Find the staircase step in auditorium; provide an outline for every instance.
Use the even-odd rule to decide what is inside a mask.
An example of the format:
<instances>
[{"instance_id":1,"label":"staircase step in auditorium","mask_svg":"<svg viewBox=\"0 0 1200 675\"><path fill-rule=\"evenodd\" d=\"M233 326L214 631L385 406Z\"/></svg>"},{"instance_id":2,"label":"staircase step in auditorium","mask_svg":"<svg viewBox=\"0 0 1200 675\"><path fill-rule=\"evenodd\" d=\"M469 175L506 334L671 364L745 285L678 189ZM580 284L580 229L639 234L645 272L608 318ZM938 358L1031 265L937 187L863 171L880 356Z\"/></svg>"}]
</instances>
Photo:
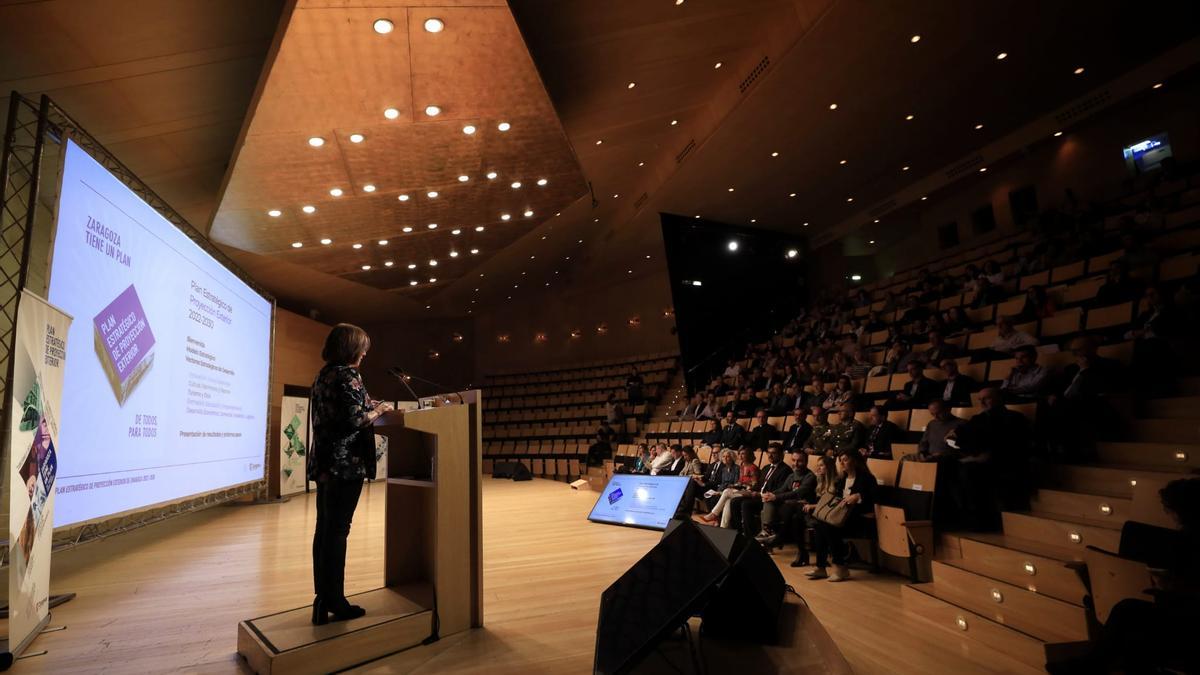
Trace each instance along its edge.
<instances>
[{"instance_id":1,"label":"staircase step in auditorium","mask_svg":"<svg viewBox=\"0 0 1200 675\"><path fill-rule=\"evenodd\" d=\"M1200 444L1148 442L1143 441L1127 442L1102 442L1097 444L1097 454L1104 465L1137 465L1164 471L1194 471L1200 468Z\"/></svg>"},{"instance_id":2,"label":"staircase step in auditorium","mask_svg":"<svg viewBox=\"0 0 1200 675\"><path fill-rule=\"evenodd\" d=\"M973 572L953 562L934 561L932 568L934 583L922 585L930 594L986 617L994 621L1043 640L1052 642L1086 640L1088 636L1087 611L1084 607L1030 591L1022 587Z\"/></svg>"},{"instance_id":3,"label":"staircase step in auditorium","mask_svg":"<svg viewBox=\"0 0 1200 675\"><path fill-rule=\"evenodd\" d=\"M1175 443L1200 444L1200 420L1190 419L1136 419L1129 422L1128 436L1131 440L1155 442L1160 443Z\"/></svg>"},{"instance_id":4,"label":"staircase step in auditorium","mask_svg":"<svg viewBox=\"0 0 1200 675\"><path fill-rule=\"evenodd\" d=\"M1067 516L1027 512L1003 512L1002 516L1003 530L1006 535L1075 550L1077 556L1081 557L1084 548L1089 545L1112 551L1118 550L1120 538L1120 523L1107 522L1090 519L1073 519Z\"/></svg>"},{"instance_id":5,"label":"staircase step in auditorium","mask_svg":"<svg viewBox=\"0 0 1200 675\"><path fill-rule=\"evenodd\" d=\"M1100 521L1110 520L1116 523L1117 528L1128 519L1133 500L1080 493L1046 489L1036 490L1031 502L1032 511L1048 514L1055 514L1072 518L1088 518Z\"/></svg>"},{"instance_id":6,"label":"staircase step in auditorium","mask_svg":"<svg viewBox=\"0 0 1200 675\"><path fill-rule=\"evenodd\" d=\"M1132 497L1133 486L1139 478L1167 481L1179 478L1181 473L1187 473L1186 468L1181 467L1176 471L1166 471L1163 466L1150 469L1134 465L1046 465L1043 469L1044 484L1061 490L1116 497L1128 499Z\"/></svg>"},{"instance_id":7,"label":"staircase step in auditorium","mask_svg":"<svg viewBox=\"0 0 1200 675\"><path fill-rule=\"evenodd\" d=\"M1046 662L1046 647L1044 641L1015 629L1001 624L965 608L937 597L926 588L932 583L901 586L901 597L905 610L930 622L947 632L961 638L960 651L972 658L970 654L973 641L995 649L1035 668L1043 668Z\"/></svg>"},{"instance_id":8,"label":"staircase step in auditorium","mask_svg":"<svg viewBox=\"0 0 1200 675\"><path fill-rule=\"evenodd\" d=\"M1002 534L983 533L958 535L961 558L954 561L957 567L1074 604L1081 604L1086 591L1076 572L1069 565L1075 563L1077 554L1074 550Z\"/></svg>"},{"instance_id":9,"label":"staircase step in auditorium","mask_svg":"<svg viewBox=\"0 0 1200 675\"><path fill-rule=\"evenodd\" d=\"M1145 402L1143 417L1153 419L1189 419L1193 420L1200 419L1200 395L1153 399Z\"/></svg>"}]
</instances>

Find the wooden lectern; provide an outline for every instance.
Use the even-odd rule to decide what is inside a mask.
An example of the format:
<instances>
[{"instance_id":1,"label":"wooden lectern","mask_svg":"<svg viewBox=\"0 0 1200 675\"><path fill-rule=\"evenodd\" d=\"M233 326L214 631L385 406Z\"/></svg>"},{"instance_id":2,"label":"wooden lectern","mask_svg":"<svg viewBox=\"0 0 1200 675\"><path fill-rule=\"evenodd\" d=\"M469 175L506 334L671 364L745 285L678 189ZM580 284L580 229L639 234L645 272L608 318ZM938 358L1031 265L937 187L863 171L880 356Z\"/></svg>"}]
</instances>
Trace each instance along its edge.
<instances>
[{"instance_id":1,"label":"wooden lectern","mask_svg":"<svg viewBox=\"0 0 1200 675\"><path fill-rule=\"evenodd\" d=\"M340 670L442 637L482 625L481 494L481 401L478 389L452 395L453 403L414 411L390 413L377 420L374 432L388 437L386 495L384 587L349 597L351 603L363 606L368 613L362 618L317 626L311 625L311 605L239 622L238 651L257 674L327 673Z\"/></svg>"}]
</instances>

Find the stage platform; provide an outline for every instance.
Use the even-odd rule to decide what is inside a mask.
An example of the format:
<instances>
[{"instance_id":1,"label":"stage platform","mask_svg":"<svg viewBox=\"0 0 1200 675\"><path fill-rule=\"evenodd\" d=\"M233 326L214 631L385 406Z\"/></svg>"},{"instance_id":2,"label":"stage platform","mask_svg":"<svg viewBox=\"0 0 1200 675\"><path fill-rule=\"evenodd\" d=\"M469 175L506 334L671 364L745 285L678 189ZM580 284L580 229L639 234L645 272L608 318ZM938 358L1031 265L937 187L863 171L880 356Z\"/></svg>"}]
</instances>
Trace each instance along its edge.
<instances>
[{"instance_id":1,"label":"stage platform","mask_svg":"<svg viewBox=\"0 0 1200 675\"><path fill-rule=\"evenodd\" d=\"M40 636L33 647L48 654L21 661L14 670L21 673L176 672L199 673L250 673L237 654L237 621L279 613L279 608L303 607L311 603L311 535L315 513L312 498L300 495L283 504L217 507L55 554L52 592L75 591L79 598L54 610L51 625L67 625L67 630ZM519 483L485 478L483 485L484 535L484 627L367 663L352 673L590 673L600 592L659 540L658 532L587 523L586 516L598 494L539 479ZM925 619L903 612L899 577L856 572L853 582L838 584L804 579L803 570L787 567L794 550L775 554L787 581L802 594L810 610L856 673L1039 673L1003 653L946 634ZM350 536L347 587L350 593L367 592L382 585L383 485L371 485L364 493ZM744 654L736 673L813 672L812 648L798 644L789 649L771 648ZM730 648L705 639L710 673L735 671L715 666ZM807 620L798 602L788 606L796 621ZM687 673L691 668L680 650L674 661Z\"/></svg>"}]
</instances>

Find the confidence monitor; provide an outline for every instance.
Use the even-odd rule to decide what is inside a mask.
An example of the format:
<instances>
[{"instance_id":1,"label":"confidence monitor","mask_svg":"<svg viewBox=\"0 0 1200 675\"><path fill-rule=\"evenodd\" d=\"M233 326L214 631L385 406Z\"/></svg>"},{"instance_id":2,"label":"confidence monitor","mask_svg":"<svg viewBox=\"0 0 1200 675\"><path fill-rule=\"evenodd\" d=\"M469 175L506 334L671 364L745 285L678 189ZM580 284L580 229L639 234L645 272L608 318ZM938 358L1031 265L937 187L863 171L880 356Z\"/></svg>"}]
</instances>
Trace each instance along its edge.
<instances>
[{"instance_id":1,"label":"confidence monitor","mask_svg":"<svg viewBox=\"0 0 1200 675\"><path fill-rule=\"evenodd\" d=\"M54 526L70 525L261 480L264 474L273 305L132 191L74 142L67 140L51 263L49 300L74 318L68 337L59 440L60 450Z\"/></svg>"},{"instance_id":2,"label":"confidence monitor","mask_svg":"<svg viewBox=\"0 0 1200 675\"><path fill-rule=\"evenodd\" d=\"M631 474L615 474L602 491L588 517L589 521L660 530L664 529L673 517L692 479L685 476L658 476Z\"/></svg>"}]
</instances>

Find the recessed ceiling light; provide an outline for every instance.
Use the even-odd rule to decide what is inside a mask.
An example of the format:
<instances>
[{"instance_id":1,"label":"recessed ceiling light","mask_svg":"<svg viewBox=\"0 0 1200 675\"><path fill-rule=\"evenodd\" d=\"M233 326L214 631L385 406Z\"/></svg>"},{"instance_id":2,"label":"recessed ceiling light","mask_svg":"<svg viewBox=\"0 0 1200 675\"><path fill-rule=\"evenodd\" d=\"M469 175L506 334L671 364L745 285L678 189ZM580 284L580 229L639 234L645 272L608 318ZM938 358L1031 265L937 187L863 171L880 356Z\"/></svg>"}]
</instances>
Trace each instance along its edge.
<instances>
[{"instance_id":1,"label":"recessed ceiling light","mask_svg":"<svg viewBox=\"0 0 1200 675\"><path fill-rule=\"evenodd\" d=\"M844 159L843 159L839 161L839 165L843 165L847 164L848 160Z\"/></svg>"},{"instance_id":2,"label":"recessed ceiling light","mask_svg":"<svg viewBox=\"0 0 1200 675\"><path fill-rule=\"evenodd\" d=\"M385 267L391 267L394 265L393 261L385 261L384 264Z\"/></svg>"},{"instance_id":3,"label":"recessed ceiling light","mask_svg":"<svg viewBox=\"0 0 1200 675\"><path fill-rule=\"evenodd\" d=\"M427 197L431 199L436 199L439 195L440 194L436 191L431 191L427 192Z\"/></svg>"},{"instance_id":4,"label":"recessed ceiling light","mask_svg":"<svg viewBox=\"0 0 1200 675\"><path fill-rule=\"evenodd\" d=\"M855 200L854 199L853 197L848 197L846 201L848 202L846 203L851 203Z\"/></svg>"},{"instance_id":5,"label":"recessed ceiling light","mask_svg":"<svg viewBox=\"0 0 1200 675\"><path fill-rule=\"evenodd\" d=\"M642 167L644 166L644 161L639 161L641 162L638 162L637 166Z\"/></svg>"},{"instance_id":6,"label":"recessed ceiling light","mask_svg":"<svg viewBox=\"0 0 1200 675\"><path fill-rule=\"evenodd\" d=\"M435 283L437 282L437 278L435 277L430 277L429 279L429 283ZM427 305L427 309L429 308Z\"/></svg>"},{"instance_id":7,"label":"recessed ceiling light","mask_svg":"<svg viewBox=\"0 0 1200 675\"><path fill-rule=\"evenodd\" d=\"M382 246L386 246L389 243L387 239L380 239L382 240L378 240L378 245Z\"/></svg>"},{"instance_id":8,"label":"recessed ceiling light","mask_svg":"<svg viewBox=\"0 0 1200 675\"><path fill-rule=\"evenodd\" d=\"M462 130L464 134L469 135L473 135L476 131L476 127L473 125L465 125Z\"/></svg>"},{"instance_id":9,"label":"recessed ceiling light","mask_svg":"<svg viewBox=\"0 0 1200 675\"><path fill-rule=\"evenodd\" d=\"M984 125L982 123L978 123L974 128L976 130L980 130L982 129Z\"/></svg>"},{"instance_id":10,"label":"recessed ceiling light","mask_svg":"<svg viewBox=\"0 0 1200 675\"><path fill-rule=\"evenodd\" d=\"M522 187L522 183L519 181L515 181L511 183L511 187L514 189L518 189Z\"/></svg>"},{"instance_id":11,"label":"recessed ceiling light","mask_svg":"<svg viewBox=\"0 0 1200 675\"><path fill-rule=\"evenodd\" d=\"M367 271L371 269L372 265L366 264L361 266L362 271Z\"/></svg>"},{"instance_id":12,"label":"recessed ceiling light","mask_svg":"<svg viewBox=\"0 0 1200 675\"><path fill-rule=\"evenodd\" d=\"M637 83L632 81L628 83L627 88L627 89L631 89L635 88L636 84Z\"/></svg>"},{"instance_id":13,"label":"recessed ceiling light","mask_svg":"<svg viewBox=\"0 0 1200 675\"><path fill-rule=\"evenodd\" d=\"M1058 131L1053 134L1054 137L1058 137L1062 136L1063 132L1062 131Z\"/></svg>"},{"instance_id":14,"label":"recessed ceiling light","mask_svg":"<svg viewBox=\"0 0 1200 675\"><path fill-rule=\"evenodd\" d=\"M751 220L750 218L750 223L756 223L757 221L756 219L752 218Z\"/></svg>"},{"instance_id":15,"label":"recessed ceiling light","mask_svg":"<svg viewBox=\"0 0 1200 675\"><path fill-rule=\"evenodd\" d=\"M723 66L723 62L719 61L714 64L714 69L719 69Z\"/></svg>"},{"instance_id":16,"label":"recessed ceiling light","mask_svg":"<svg viewBox=\"0 0 1200 675\"><path fill-rule=\"evenodd\" d=\"M830 110L835 110L838 108L838 104L836 103L831 103L829 107Z\"/></svg>"},{"instance_id":17,"label":"recessed ceiling light","mask_svg":"<svg viewBox=\"0 0 1200 675\"><path fill-rule=\"evenodd\" d=\"M869 240L868 244L873 245L876 243L875 240Z\"/></svg>"},{"instance_id":18,"label":"recessed ceiling light","mask_svg":"<svg viewBox=\"0 0 1200 675\"><path fill-rule=\"evenodd\" d=\"M386 119L397 119L400 114L399 110L395 108L386 108L384 111L384 115Z\"/></svg>"},{"instance_id":19,"label":"recessed ceiling light","mask_svg":"<svg viewBox=\"0 0 1200 675\"><path fill-rule=\"evenodd\" d=\"M303 246L302 242L294 242L290 245L294 248L300 248Z\"/></svg>"},{"instance_id":20,"label":"recessed ceiling light","mask_svg":"<svg viewBox=\"0 0 1200 675\"><path fill-rule=\"evenodd\" d=\"M919 199L922 201L923 201L927 200L927 196L923 196Z\"/></svg>"},{"instance_id":21,"label":"recessed ceiling light","mask_svg":"<svg viewBox=\"0 0 1200 675\"><path fill-rule=\"evenodd\" d=\"M481 232L485 231L485 226L480 225L475 227L475 231L477 232Z\"/></svg>"},{"instance_id":22,"label":"recessed ceiling light","mask_svg":"<svg viewBox=\"0 0 1200 675\"><path fill-rule=\"evenodd\" d=\"M469 176L464 174L459 176L458 177L459 182L468 182L469 180Z\"/></svg>"},{"instance_id":23,"label":"recessed ceiling light","mask_svg":"<svg viewBox=\"0 0 1200 675\"><path fill-rule=\"evenodd\" d=\"M911 168L910 167L906 165L904 166L903 166L901 170L903 171L907 171Z\"/></svg>"},{"instance_id":24,"label":"recessed ceiling light","mask_svg":"<svg viewBox=\"0 0 1200 675\"><path fill-rule=\"evenodd\" d=\"M329 194L334 197L339 197L343 195L343 190L340 188L335 187L335 188L330 189Z\"/></svg>"},{"instance_id":25,"label":"recessed ceiling light","mask_svg":"<svg viewBox=\"0 0 1200 675\"><path fill-rule=\"evenodd\" d=\"M267 214L271 217L279 217L282 215L282 211L275 209L267 210Z\"/></svg>"},{"instance_id":26,"label":"recessed ceiling light","mask_svg":"<svg viewBox=\"0 0 1200 675\"><path fill-rule=\"evenodd\" d=\"M796 249L789 249L786 253L786 257L789 258L794 258L798 256L798 250Z\"/></svg>"},{"instance_id":27,"label":"recessed ceiling light","mask_svg":"<svg viewBox=\"0 0 1200 675\"><path fill-rule=\"evenodd\" d=\"M1006 58L1007 58L1008 54L1005 52L1001 52L997 54L996 59L998 60L1002 60Z\"/></svg>"},{"instance_id":28,"label":"recessed ceiling light","mask_svg":"<svg viewBox=\"0 0 1200 675\"><path fill-rule=\"evenodd\" d=\"M915 119L915 115L913 114L908 114L905 118L906 121L911 121Z\"/></svg>"},{"instance_id":29,"label":"recessed ceiling light","mask_svg":"<svg viewBox=\"0 0 1200 675\"><path fill-rule=\"evenodd\" d=\"M449 254L450 257L455 258L459 255L457 251L451 251Z\"/></svg>"},{"instance_id":30,"label":"recessed ceiling light","mask_svg":"<svg viewBox=\"0 0 1200 675\"><path fill-rule=\"evenodd\" d=\"M410 226L406 226L401 229L405 233L411 233L414 229Z\"/></svg>"},{"instance_id":31,"label":"recessed ceiling light","mask_svg":"<svg viewBox=\"0 0 1200 675\"><path fill-rule=\"evenodd\" d=\"M307 214L313 214L316 210L315 206L309 205L305 205L302 207L302 211Z\"/></svg>"},{"instance_id":32,"label":"recessed ceiling light","mask_svg":"<svg viewBox=\"0 0 1200 675\"><path fill-rule=\"evenodd\" d=\"M510 123L506 122L502 122L497 125L498 130L502 132L508 131L511 127Z\"/></svg>"},{"instance_id":33,"label":"recessed ceiling light","mask_svg":"<svg viewBox=\"0 0 1200 675\"><path fill-rule=\"evenodd\" d=\"M410 198L408 194L400 194L397 198L399 201L404 202L408 201Z\"/></svg>"},{"instance_id":34,"label":"recessed ceiling light","mask_svg":"<svg viewBox=\"0 0 1200 675\"><path fill-rule=\"evenodd\" d=\"M410 280L409 285L411 286L415 286L419 283L415 280Z\"/></svg>"},{"instance_id":35,"label":"recessed ceiling light","mask_svg":"<svg viewBox=\"0 0 1200 675\"><path fill-rule=\"evenodd\" d=\"M434 33L438 33L445 29L445 23L440 18L432 17L425 20L424 24L424 28L427 32Z\"/></svg>"},{"instance_id":36,"label":"recessed ceiling light","mask_svg":"<svg viewBox=\"0 0 1200 675\"><path fill-rule=\"evenodd\" d=\"M412 269L416 269L417 267L418 266L414 263L410 263L407 267L411 270Z\"/></svg>"},{"instance_id":37,"label":"recessed ceiling light","mask_svg":"<svg viewBox=\"0 0 1200 675\"><path fill-rule=\"evenodd\" d=\"M376 187L372 184L366 184L362 188L364 192L371 193L375 191Z\"/></svg>"},{"instance_id":38,"label":"recessed ceiling light","mask_svg":"<svg viewBox=\"0 0 1200 675\"><path fill-rule=\"evenodd\" d=\"M428 261L429 266L434 267L438 266L438 262L436 259L432 259Z\"/></svg>"},{"instance_id":39,"label":"recessed ceiling light","mask_svg":"<svg viewBox=\"0 0 1200 675\"><path fill-rule=\"evenodd\" d=\"M739 243L735 240L732 240L727 243L728 250L732 252L737 251L739 247Z\"/></svg>"},{"instance_id":40,"label":"recessed ceiling light","mask_svg":"<svg viewBox=\"0 0 1200 675\"><path fill-rule=\"evenodd\" d=\"M853 281L861 281L862 278L861 275L856 274L852 275L851 275L850 279Z\"/></svg>"},{"instance_id":41,"label":"recessed ceiling light","mask_svg":"<svg viewBox=\"0 0 1200 675\"><path fill-rule=\"evenodd\" d=\"M684 0L675 0L675 5L678 6L683 4L684 2Z\"/></svg>"},{"instance_id":42,"label":"recessed ceiling light","mask_svg":"<svg viewBox=\"0 0 1200 675\"><path fill-rule=\"evenodd\" d=\"M1158 82L1160 83L1155 83L1152 87L1152 89L1158 89L1162 88L1163 84L1164 83Z\"/></svg>"},{"instance_id":43,"label":"recessed ceiling light","mask_svg":"<svg viewBox=\"0 0 1200 675\"><path fill-rule=\"evenodd\" d=\"M394 25L392 21L384 18L374 20L373 25L373 30L379 34L388 34L394 30Z\"/></svg>"},{"instance_id":44,"label":"recessed ceiling light","mask_svg":"<svg viewBox=\"0 0 1200 675\"><path fill-rule=\"evenodd\" d=\"M771 153L771 157L777 157L779 156L779 152L778 151L774 151Z\"/></svg>"},{"instance_id":45,"label":"recessed ceiling light","mask_svg":"<svg viewBox=\"0 0 1200 675\"><path fill-rule=\"evenodd\" d=\"M325 142L323 138L319 137L312 137L308 139L308 144L313 147L321 147Z\"/></svg>"},{"instance_id":46,"label":"recessed ceiling light","mask_svg":"<svg viewBox=\"0 0 1200 675\"><path fill-rule=\"evenodd\" d=\"M427 105L424 111L427 116L434 117L440 114L441 110L440 106L434 105Z\"/></svg>"},{"instance_id":47,"label":"recessed ceiling light","mask_svg":"<svg viewBox=\"0 0 1200 675\"><path fill-rule=\"evenodd\" d=\"M461 234L462 230L457 228L451 231L452 235L456 236Z\"/></svg>"},{"instance_id":48,"label":"recessed ceiling light","mask_svg":"<svg viewBox=\"0 0 1200 675\"><path fill-rule=\"evenodd\" d=\"M797 195L797 193L793 192L791 193L789 193L788 197L791 198L795 198Z\"/></svg>"},{"instance_id":49,"label":"recessed ceiling light","mask_svg":"<svg viewBox=\"0 0 1200 675\"><path fill-rule=\"evenodd\" d=\"M427 225L427 229L433 230L438 228L438 224L436 223L430 223Z\"/></svg>"},{"instance_id":50,"label":"recessed ceiling light","mask_svg":"<svg viewBox=\"0 0 1200 675\"><path fill-rule=\"evenodd\" d=\"M548 180L545 178L540 178L537 182L538 187L539 186L544 186L548 184Z\"/></svg>"},{"instance_id":51,"label":"recessed ceiling light","mask_svg":"<svg viewBox=\"0 0 1200 675\"><path fill-rule=\"evenodd\" d=\"M981 167L979 170L980 173L986 172L987 171L987 167Z\"/></svg>"},{"instance_id":52,"label":"recessed ceiling light","mask_svg":"<svg viewBox=\"0 0 1200 675\"><path fill-rule=\"evenodd\" d=\"M621 196L617 193L614 193L612 196L613 199L617 199Z\"/></svg>"},{"instance_id":53,"label":"recessed ceiling light","mask_svg":"<svg viewBox=\"0 0 1200 675\"><path fill-rule=\"evenodd\" d=\"M805 222L801 225L804 227L808 227L809 226L809 222Z\"/></svg>"},{"instance_id":54,"label":"recessed ceiling light","mask_svg":"<svg viewBox=\"0 0 1200 675\"><path fill-rule=\"evenodd\" d=\"M878 219L874 219L874 223L878 224L881 221Z\"/></svg>"},{"instance_id":55,"label":"recessed ceiling light","mask_svg":"<svg viewBox=\"0 0 1200 675\"><path fill-rule=\"evenodd\" d=\"M532 217L535 213L531 210L527 210L522 214L526 217Z\"/></svg>"},{"instance_id":56,"label":"recessed ceiling light","mask_svg":"<svg viewBox=\"0 0 1200 675\"><path fill-rule=\"evenodd\" d=\"M360 249L364 246L360 243L354 243L353 245L352 243L352 248L356 250Z\"/></svg>"},{"instance_id":57,"label":"recessed ceiling light","mask_svg":"<svg viewBox=\"0 0 1200 675\"><path fill-rule=\"evenodd\" d=\"M598 139L597 141L596 139L595 145L600 145L604 142L603 141L602 139Z\"/></svg>"},{"instance_id":58,"label":"recessed ceiling light","mask_svg":"<svg viewBox=\"0 0 1200 675\"><path fill-rule=\"evenodd\" d=\"M502 221L507 221L511 219L511 215L509 214L501 214L500 218L501 218Z\"/></svg>"},{"instance_id":59,"label":"recessed ceiling light","mask_svg":"<svg viewBox=\"0 0 1200 675\"><path fill-rule=\"evenodd\" d=\"M330 245L333 241L329 238L322 238L319 242L323 245Z\"/></svg>"},{"instance_id":60,"label":"recessed ceiling light","mask_svg":"<svg viewBox=\"0 0 1200 675\"><path fill-rule=\"evenodd\" d=\"M735 190L735 188L734 187L730 187L726 189L728 190L726 191L730 192L734 192Z\"/></svg>"},{"instance_id":61,"label":"recessed ceiling light","mask_svg":"<svg viewBox=\"0 0 1200 675\"><path fill-rule=\"evenodd\" d=\"M912 43L918 43L922 37L918 34L911 36L910 41Z\"/></svg>"},{"instance_id":62,"label":"recessed ceiling light","mask_svg":"<svg viewBox=\"0 0 1200 675\"><path fill-rule=\"evenodd\" d=\"M361 143L364 139L363 135L359 133L354 133L349 136L349 140L353 143L358 144L356 143Z\"/></svg>"},{"instance_id":63,"label":"recessed ceiling light","mask_svg":"<svg viewBox=\"0 0 1200 675\"><path fill-rule=\"evenodd\" d=\"M1082 67L1078 67L1072 72L1076 75L1080 75L1084 73L1085 69Z\"/></svg>"},{"instance_id":64,"label":"recessed ceiling light","mask_svg":"<svg viewBox=\"0 0 1200 675\"><path fill-rule=\"evenodd\" d=\"M486 174L486 176L489 180L493 180L497 178L498 174L494 171L491 171Z\"/></svg>"},{"instance_id":65,"label":"recessed ceiling light","mask_svg":"<svg viewBox=\"0 0 1200 675\"><path fill-rule=\"evenodd\" d=\"M673 119L670 123L670 126L675 126L678 124L678 120L677 119Z\"/></svg>"}]
</instances>

